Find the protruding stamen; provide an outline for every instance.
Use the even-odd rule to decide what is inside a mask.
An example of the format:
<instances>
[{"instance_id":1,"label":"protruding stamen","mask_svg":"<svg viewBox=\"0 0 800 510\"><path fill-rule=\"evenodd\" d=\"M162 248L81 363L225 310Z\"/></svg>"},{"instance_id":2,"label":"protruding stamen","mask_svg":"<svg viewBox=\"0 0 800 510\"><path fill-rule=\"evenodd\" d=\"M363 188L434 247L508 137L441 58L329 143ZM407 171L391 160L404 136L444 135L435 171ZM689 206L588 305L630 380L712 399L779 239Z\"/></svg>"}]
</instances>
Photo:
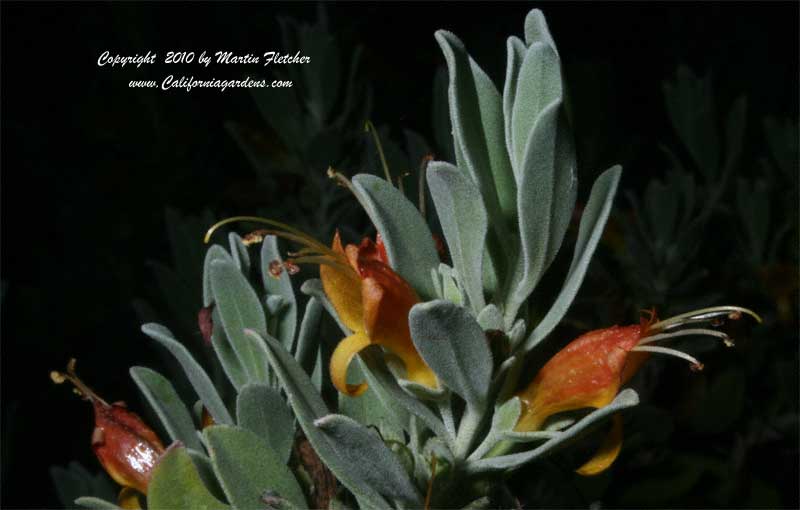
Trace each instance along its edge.
<instances>
[{"instance_id":1,"label":"protruding stamen","mask_svg":"<svg viewBox=\"0 0 800 510\"><path fill-rule=\"evenodd\" d=\"M377 150L381 161L385 176L386 180L391 184L392 180L391 176L382 146L376 130L374 126L371 121L367 120L365 126L365 131L370 132L376 145Z\"/></svg>"},{"instance_id":2,"label":"protruding stamen","mask_svg":"<svg viewBox=\"0 0 800 510\"><path fill-rule=\"evenodd\" d=\"M697 335L698 336L712 336L720 339L729 347L733 346L733 342L727 334L723 332L704 328L692 328L666 333L662 333L650 336L645 336L639 341L638 345L644 345L683 336Z\"/></svg>"},{"instance_id":3,"label":"protruding stamen","mask_svg":"<svg viewBox=\"0 0 800 510\"><path fill-rule=\"evenodd\" d=\"M261 229L254 231L247 234L242 238L242 242L245 246L249 246L263 242L265 236L268 235L269 231L264 229Z\"/></svg>"},{"instance_id":4,"label":"protruding stamen","mask_svg":"<svg viewBox=\"0 0 800 510\"><path fill-rule=\"evenodd\" d=\"M652 331L664 331L685 325L715 321L719 319L739 320L744 313L754 318L757 322L762 323L761 317L754 312L748 309L736 306L718 306L693 311L678 315L652 324L649 329Z\"/></svg>"},{"instance_id":5,"label":"protruding stamen","mask_svg":"<svg viewBox=\"0 0 800 510\"><path fill-rule=\"evenodd\" d=\"M50 376L52 381L56 384L61 384L67 381L71 382L76 387L72 390L83 398L92 402L97 401L107 407L111 407L106 401L101 398L90 388L78 378L75 372L76 358L69 359L67 366L67 373L63 373L56 371L51 371Z\"/></svg>"},{"instance_id":6,"label":"protruding stamen","mask_svg":"<svg viewBox=\"0 0 800 510\"><path fill-rule=\"evenodd\" d=\"M702 370L703 364L692 356L684 352L669 348L645 345L643 346L637 346L631 349L631 351L640 352L648 352L665 354L681 358L689 362L692 366L692 370Z\"/></svg>"}]
</instances>

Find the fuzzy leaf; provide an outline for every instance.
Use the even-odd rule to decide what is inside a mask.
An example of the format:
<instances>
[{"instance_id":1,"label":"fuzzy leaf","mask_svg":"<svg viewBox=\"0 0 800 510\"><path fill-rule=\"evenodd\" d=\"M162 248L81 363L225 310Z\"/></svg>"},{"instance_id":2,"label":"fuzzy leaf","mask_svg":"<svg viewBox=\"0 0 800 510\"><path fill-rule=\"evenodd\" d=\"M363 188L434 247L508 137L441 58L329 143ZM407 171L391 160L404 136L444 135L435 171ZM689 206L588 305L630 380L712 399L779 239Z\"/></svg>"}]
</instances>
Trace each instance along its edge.
<instances>
[{"instance_id":1,"label":"fuzzy leaf","mask_svg":"<svg viewBox=\"0 0 800 510\"><path fill-rule=\"evenodd\" d=\"M230 509L231 507L215 498L205 486L186 448L179 446L172 446L162 457L154 469L148 486L147 503L149 510L171 510L180 509L205 510L217 510Z\"/></svg>"},{"instance_id":2,"label":"fuzzy leaf","mask_svg":"<svg viewBox=\"0 0 800 510\"><path fill-rule=\"evenodd\" d=\"M584 209L581 219L574 253L567 277L557 298L545 316L528 337L524 344L525 351L530 351L554 329L565 315L578 291L585 275L594 252L600 239L610 212L621 174L622 168L618 164L599 176L592 187L589 199Z\"/></svg>"},{"instance_id":3,"label":"fuzzy leaf","mask_svg":"<svg viewBox=\"0 0 800 510\"><path fill-rule=\"evenodd\" d=\"M489 304L478 313L477 320L483 330L502 330L504 329L502 313L496 304Z\"/></svg>"},{"instance_id":4,"label":"fuzzy leaf","mask_svg":"<svg viewBox=\"0 0 800 510\"><path fill-rule=\"evenodd\" d=\"M261 254L261 264L262 280L268 295L281 296L284 300L285 306L278 317L277 331L276 336L291 352L297 325L297 302L288 272L284 271L276 278L270 274L268 269L271 262L275 260L282 261L275 236L265 236L262 243Z\"/></svg>"},{"instance_id":5,"label":"fuzzy leaf","mask_svg":"<svg viewBox=\"0 0 800 510\"><path fill-rule=\"evenodd\" d=\"M472 308L477 313L485 306L482 277L483 273L482 264L488 226L487 214L479 191L471 180L451 164L442 162L433 162L428 165L427 178L428 184L449 249L453 264L460 277L461 284L467 294Z\"/></svg>"},{"instance_id":6,"label":"fuzzy leaf","mask_svg":"<svg viewBox=\"0 0 800 510\"><path fill-rule=\"evenodd\" d=\"M389 370L383 358L383 353L372 349L366 349L359 354L366 365L365 375L370 386L379 386L381 391L385 393L395 404L399 404L411 414L416 416L438 436L447 437L448 435L443 423L425 403L410 395L400 387L397 380Z\"/></svg>"},{"instance_id":7,"label":"fuzzy leaf","mask_svg":"<svg viewBox=\"0 0 800 510\"><path fill-rule=\"evenodd\" d=\"M544 16L541 10L537 9L533 9L527 15L524 23L525 37L527 45L530 46L538 42L542 42L548 44L557 54L557 49L554 41L551 35Z\"/></svg>"},{"instance_id":8,"label":"fuzzy leaf","mask_svg":"<svg viewBox=\"0 0 800 510\"><path fill-rule=\"evenodd\" d=\"M548 453L556 448L577 437L591 426L615 413L639 403L638 393L631 389L625 389L608 405L591 413L566 430L557 434L551 439L534 450L479 460L466 466L467 473L479 473L515 469L527 463Z\"/></svg>"},{"instance_id":9,"label":"fuzzy leaf","mask_svg":"<svg viewBox=\"0 0 800 510\"><path fill-rule=\"evenodd\" d=\"M423 297L433 297L435 293L430 277L430 269L438 267L439 259L432 235L425 221L412 203L407 200L403 194L387 181L372 175L360 174L352 178L353 189L382 238L385 245L391 266L400 275Z\"/></svg>"},{"instance_id":10,"label":"fuzzy leaf","mask_svg":"<svg viewBox=\"0 0 800 510\"><path fill-rule=\"evenodd\" d=\"M251 266L250 257L246 246L243 244L242 239L237 233L231 232L228 237L229 239L230 250L234 263L241 272L245 274L249 274Z\"/></svg>"},{"instance_id":11,"label":"fuzzy leaf","mask_svg":"<svg viewBox=\"0 0 800 510\"><path fill-rule=\"evenodd\" d=\"M518 283L514 291L510 293L506 311L506 324L514 320L519 306L527 299L558 252L570 221L576 195L575 154L570 132L559 101L555 100L542 111L533 129L523 164L524 168L519 186L519 219L522 253L517 262L516 272Z\"/></svg>"},{"instance_id":12,"label":"fuzzy leaf","mask_svg":"<svg viewBox=\"0 0 800 510\"><path fill-rule=\"evenodd\" d=\"M203 277L203 306L210 306L214 301L213 292L211 286L211 262L218 260L225 261L233 263L233 259L229 253L220 245L214 244L207 250L204 262Z\"/></svg>"},{"instance_id":13,"label":"fuzzy leaf","mask_svg":"<svg viewBox=\"0 0 800 510\"><path fill-rule=\"evenodd\" d=\"M409 314L409 323L411 335L418 352L444 385L460 395L471 405L477 408L483 408L488 394L492 368L492 358L484 332L469 312L464 308L447 301L438 300L414 305Z\"/></svg>"},{"instance_id":14,"label":"fuzzy leaf","mask_svg":"<svg viewBox=\"0 0 800 510\"><path fill-rule=\"evenodd\" d=\"M262 439L249 430L237 427L223 426L212 426L204 429L203 434L209 450L211 460L216 474L228 499L235 508L244 509L263 507L261 496L267 491L273 491L296 506L305 508L305 499L301 489L289 468L279 454Z\"/></svg>"},{"instance_id":15,"label":"fuzzy leaf","mask_svg":"<svg viewBox=\"0 0 800 510\"><path fill-rule=\"evenodd\" d=\"M294 418L285 402L278 391L268 386L259 384L248 384L241 389L237 398L237 417L238 425L253 432L268 443L275 450L283 464L287 463L290 455L294 439Z\"/></svg>"},{"instance_id":16,"label":"fuzzy leaf","mask_svg":"<svg viewBox=\"0 0 800 510\"><path fill-rule=\"evenodd\" d=\"M122 510L120 507L113 503L107 501L100 498L94 497L78 497L74 502L81 507L86 508L92 510Z\"/></svg>"},{"instance_id":17,"label":"fuzzy leaf","mask_svg":"<svg viewBox=\"0 0 800 510\"><path fill-rule=\"evenodd\" d=\"M404 440L403 430L408 427L409 415L403 407L397 406L379 384L370 384L366 391L358 397L351 397L342 393L338 393L338 411L366 426L376 426L384 439ZM363 362L359 357L350 367L348 371L348 383L357 384L364 381L366 369Z\"/></svg>"},{"instance_id":18,"label":"fuzzy leaf","mask_svg":"<svg viewBox=\"0 0 800 510\"><path fill-rule=\"evenodd\" d=\"M516 179L518 183L522 180L522 174L533 170L525 167L525 160L529 151L528 145L534 143L534 129L545 109L557 100L563 99L560 60L551 47L543 43L535 43L527 50L519 71L511 119L512 149L512 161L514 166ZM524 202L519 202L520 207L531 205ZM518 194L517 201L522 198Z\"/></svg>"},{"instance_id":19,"label":"fuzzy leaf","mask_svg":"<svg viewBox=\"0 0 800 510\"><path fill-rule=\"evenodd\" d=\"M233 424L233 420L209 377L202 368L193 358L186 348L174 338L171 332L163 326L153 323L142 325L141 331L168 349L180 364L195 391L216 422L222 424Z\"/></svg>"},{"instance_id":20,"label":"fuzzy leaf","mask_svg":"<svg viewBox=\"0 0 800 510\"><path fill-rule=\"evenodd\" d=\"M517 86L520 70L526 54L527 48L523 42L515 36L510 36L507 41L507 58L506 73L503 94L503 105L506 149L509 155L514 155L513 144L513 136L512 125L513 111L517 90ZM512 158L511 163L513 168L516 166Z\"/></svg>"},{"instance_id":21,"label":"fuzzy leaf","mask_svg":"<svg viewBox=\"0 0 800 510\"><path fill-rule=\"evenodd\" d=\"M212 336L211 341L212 347L226 375L233 386L237 391L248 382L248 375L244 367L233 349L231 343L226 334L220 318L219 311L214 304L215 308L212 312Z\"/></svg>"},{"instance_id":22,"label":"fuzzy leaf","mask_svg":"<svg viewBox=\"0 0 800 510\"><path fill-rule=\"evenodd\" d=\"M319 349L320 341L319 337L323 306L318 298L312 296L307 302L297 338L297 342L294 355L298 362L308 374L312 372L317 353Z\"/></svg>"},{"instance_id":23,"label":"fuzzy leaf","mask_svg":"<svg viewBox=\"0 0 800 510\"><path fill-rule=\"evenodd\" d=\"M247 328L252 329L262 335L266 334L267 329L263 308L257 295L241 272L232 263L221 261L212 261L211 266L211 286L214 294L216 305L226 336L251 382L266 382L268 370L267 362L245 337L243 330Z\"/></svg>"},{"instance_id":24,"label":"fuzzy leaf","mask_svg":"<svg viewBox=\"0 0 800 510\"><path fill-rule=\"evenodd\" d=\"M514 218L516 211L516 184L505 144L505 129L501 96L489 77L469 56L462 42L454 34L440 29L435 35L447 62L450 80L448 92L457 166L468 171L481 192L487 212L501 240L508 236L502 222Z\"/></svg>"},{"instance_id":25,"label":"fuzzy leaf","mask_svg":"<svg viewBox=\"0 0 800 510\"><path fill-rule=\"evenodd\" d=\"M259 345L263 345L272 367L286 393L296 417L307 438L321 459L343 485L373 508L389 508L388 504L382 496L351 473L347 464L340 459L337 445L329 436L314 425L314 421L330 413L308 376L297 362L276 339L267 336L264 340L254 331L248 329L247 334Z\"/></svg>"},{"instance_id":26,"label":"fuzzy leaf","mask_svg":"<svg viewBox=\"0 0 800 510\"><path fill-rule=\"evenodd\" d=\"M170 382L158 373L145 367L132 367L129 372L150 405L155 411L170 437L174 441L180 441L188 447L197 450L201 450L202 446L197 436L192 418L188 410Z\"/></svg>"},{"instance_id":27,"label":"fuzzy leaf","mask_svg":"<svg viewBox=\"0 0 800 510\"><path fill-rule=\"evenodd\" d=\"M315 421L315 425L326 433L336 446L340 459L349 466L350 471L363 482L391 500L398 500L417 506L421 505L421 496L410 480L407 473L397 457L376 434L349 417L334 414L326 416Z\"/></svg>"}]
</instances>

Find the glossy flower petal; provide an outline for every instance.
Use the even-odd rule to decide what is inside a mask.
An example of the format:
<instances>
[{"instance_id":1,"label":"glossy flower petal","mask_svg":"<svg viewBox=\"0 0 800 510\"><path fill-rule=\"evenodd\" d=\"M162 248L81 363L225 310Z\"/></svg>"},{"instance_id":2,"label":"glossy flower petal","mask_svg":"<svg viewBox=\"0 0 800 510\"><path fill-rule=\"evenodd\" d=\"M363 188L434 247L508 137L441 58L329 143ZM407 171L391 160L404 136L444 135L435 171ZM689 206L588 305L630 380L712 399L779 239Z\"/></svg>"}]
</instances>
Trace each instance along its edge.
<instances>
[{"instance_id":1,"label":"glossy flower petal","mask_svg":"<svg viewBox=\"0 0 800 510\"><path fill-rule=\"evenodd\" d=\"M51 372L51 379L58 384L68 381L74 384L77 393L93 404L95 423L91 438L92 449L106 472L118 483L124 487L132 488L141 493L146 494L151 472L165 450L161 441L153 430L135 413L127 409L124 402L107 403L79 379L75 373L75 359L68 362L67 373Z\"/></svg>"},{"instance_id":2,"label":"glossy flower petal","mask_svg":"<svg viewBox=\"0 0 800 510\"><path fill-rule=\"evenodd\" d=\"M746 314L761 322L760 317L749 309L733 306L719 306L689 312L661 321L657 320L655 311L650 311L640 324L623 327L615 326L587 333L572 341L545 364L530 384L517 394L524 407L514 430L522 432L540 430L551 416L558 413L586 408L600 408L610 404L624 384L633 376L652 353L669 354L689 361L693 370L702 369L702 364L688 353L652 344L686 336L709 336L721 339L728 347L734 344L725 332L696 326L706 323L716 326L727 320L737 320ZM622 420L615 415L610 432L596 455L577 470L579 474L590 475L600 473L611 465L620 452L622 441Z\"/></svg>"},{"instance_id":3,"label":"glossy flower petal","mask_svg":"<svg viewBox=\"0 0 800 510\"><path fill-rule=\"evenodd\" d=\"M644 360L645 354L629 352L640 340L641 325L623 327L616 326L586 333L569 344L546 363L529 386L519 393L524 409L516 428L521 431L538 430L550 416L557 413L585 408L599 408L609 404L617 394L621 385L629 379Z\"/></svg>"}]
</instances>

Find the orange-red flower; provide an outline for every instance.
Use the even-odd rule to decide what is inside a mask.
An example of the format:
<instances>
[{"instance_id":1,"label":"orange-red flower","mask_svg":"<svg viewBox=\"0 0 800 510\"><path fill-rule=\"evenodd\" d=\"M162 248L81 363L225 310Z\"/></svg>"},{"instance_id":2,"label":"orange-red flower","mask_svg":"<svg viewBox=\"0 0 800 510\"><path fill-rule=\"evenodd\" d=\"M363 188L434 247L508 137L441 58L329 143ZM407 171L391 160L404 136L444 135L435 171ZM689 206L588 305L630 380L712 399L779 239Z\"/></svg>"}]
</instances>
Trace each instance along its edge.
<instances>
[{"instance_id":1,"label":"orange-red flower","mask_svg":"<svg viewBox=\"0 0 800 510\"><path fill-rule=\"evenodd\" d=\"M410 308L420 300L413 288L391 268L385 248L378 234L376 243L365 237L359 245L342 245L339 233L335 234L331 247L326 246L307 234L288 225L270 219L247 216L239 216L220 221L208 230L205 237L206 243L219 227L232 222L243 221L266 224L272 228L257 230L245 236L243 240L245 245L261 242L268 235L274 235L301 245L302 249L290 254L291 258L283 262L273 261L267 269L276 278L286 269L292 275L299 269L297 264L314 264L320 266L320 274L325 292L341 321L351 332L335 349L330 362L331 381L339 391L351 396L358 396L368 388L365 383L347 385L347 369L354 356L373 343L384 347L401 360L405 367L407 380L436 389L438 383L435 375L418 354L411 339L408 321Z\"/></svg>"},{"instance_id":2,"label":"orange-red flower","mask_svg":"<svg viewBox=\"0 0 800 510\"><path fill-rule=\"evenodd\" d=\"M417 352L411 339L408 322L410 308L420 300L413 288L390 268L385 249L379 237L376 243L365 237L359 246L351 244L343 248L337 231L332 244L329 263L320 264L320 274L324 289L342 322L353 333L340 342L333 354L330 363L332 383L342 392L352 396L360 395L367 387L365 383L354 385L347 384L347 369L354 356L369 345L376 344L383 346L403 361L409 380L434 388L438 385L436 377Z\"/></svg>"},{"instance_id":3,"label":"orange-red flower","mask_svg":"<svg viewBox=\"0 0 800 510\"><path fill-rule=\"evenodd\" d=\"M721 338L728 345L733 345L726 333L715 330L702 328L676 329L682 326L725 319L738 319L743 312L761 320L752 311L735 307L716 307L687 313L657 323L653 312L649 321L643 320L641 324L623 327L617 326L589 332L572 341L545 364L530 384L518 393L524 408L516 426L517 431L533 431L541 429L546 420L557 413L585 408L601 408L611 403L623 385L633 376L646 360L650 353L664 353L680 357L689 361L693 369L702 369L702 364L690 355L676 350L648 344L686 335L706 335ZM577 470L581 474L590 475L600 473L611 465L619 453L622 442L622 421L615 415L610 433L596 455Z\"/></svg>"},{"instance_id":4,"label":"orange-red flower","mask_svg":"<svg viewBox=\"0 0 800 510\"><path fill-rule=\"evenodd\" d=\"M135 413L129 410L122 401L110 404L98 396L74 374L75 359L68 364L67 374L52 371L51 376L56 384L68 380L74 384L78 393L84 398L90 401L94 407L95 425L91 438L92 449L106 472L118 483L124 487L119 499L127 504L136 498L124 488L131 488L146 495L151 473L164 450L164 446L153 430Z\"/></svg>"}]
</instances>

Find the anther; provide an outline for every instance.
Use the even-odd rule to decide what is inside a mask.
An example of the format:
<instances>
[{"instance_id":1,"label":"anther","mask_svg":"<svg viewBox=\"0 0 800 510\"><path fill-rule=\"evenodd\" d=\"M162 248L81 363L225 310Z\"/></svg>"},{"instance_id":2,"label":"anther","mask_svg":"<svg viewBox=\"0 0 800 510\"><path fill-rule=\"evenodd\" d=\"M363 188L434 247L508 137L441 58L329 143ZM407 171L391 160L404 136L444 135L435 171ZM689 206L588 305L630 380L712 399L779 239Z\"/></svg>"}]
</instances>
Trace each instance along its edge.
<instances>
[{"instance_id":1,"label":"anther","mask_svg":"<svg viewBox=\"0 0 800 510\"><path fill-rule=\"evenodd\" d=\"M269 263L268 271L273 278L279 279L283 271L283 265L280 260L274 260Z\"/></svg>"},{"instance_id":2,"label":"anther","mask_svg":"<svg viewBox=\"0 0 800 510\"><path fill-rule=\"evenodd\" d=\"M265 229L260 229L249 233L243 237L242 242L245 246L248 246L262 242L269 231Z\"/></svg>"}]
</instances>

